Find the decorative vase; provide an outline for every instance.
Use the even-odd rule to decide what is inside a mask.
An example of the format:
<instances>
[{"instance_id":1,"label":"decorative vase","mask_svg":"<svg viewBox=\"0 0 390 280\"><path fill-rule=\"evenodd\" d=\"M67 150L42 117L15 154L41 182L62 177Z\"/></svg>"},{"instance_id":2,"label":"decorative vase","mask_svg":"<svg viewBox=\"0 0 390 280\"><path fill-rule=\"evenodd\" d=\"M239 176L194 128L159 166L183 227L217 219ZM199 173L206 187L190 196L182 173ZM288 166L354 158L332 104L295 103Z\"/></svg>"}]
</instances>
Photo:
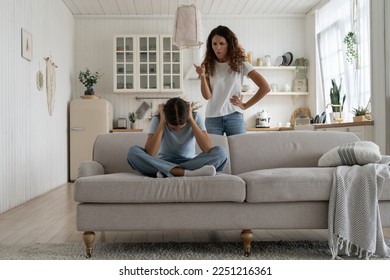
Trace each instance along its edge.
<instances>
[{"instance_id":1,"label":"decorative vase","mask_svg":"<svg viewBox=\"0 0 390 280\"><path fill-rule=\"evenodd\" d=\"M130 122L130 129L135 129L135 123L134 122Z\"/></svg>"},{"instance_id":2,"label":"decorative vase","mask_svg":"<svg viewBox=\"0 0 390 280\"><path fill-rule=\"evenodd\" d=\"M87 87L84 93L86 95L94 95L94 91L92 87Z\"/></svg>"}]
</instances>

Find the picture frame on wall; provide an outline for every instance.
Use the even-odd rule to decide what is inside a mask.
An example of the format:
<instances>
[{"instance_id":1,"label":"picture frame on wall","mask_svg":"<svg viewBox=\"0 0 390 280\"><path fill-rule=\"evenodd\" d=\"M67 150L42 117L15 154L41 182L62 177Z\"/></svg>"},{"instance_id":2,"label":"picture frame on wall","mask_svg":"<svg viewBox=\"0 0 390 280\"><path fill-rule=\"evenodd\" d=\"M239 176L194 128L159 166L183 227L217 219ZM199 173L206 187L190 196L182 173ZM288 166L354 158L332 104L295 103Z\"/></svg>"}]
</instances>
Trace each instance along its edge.
<instances>
[{"instance_id":1,"label":"picture frame on wall","mask_svg":"<svg viewBox=\"0 0 390 280\"><path fill-rule=\"evenodd\" d=\"M32 60L32 36L29 32L22 28L21 33L21 53L22 57L30 61Z\"/></svg>"}]
</instances>

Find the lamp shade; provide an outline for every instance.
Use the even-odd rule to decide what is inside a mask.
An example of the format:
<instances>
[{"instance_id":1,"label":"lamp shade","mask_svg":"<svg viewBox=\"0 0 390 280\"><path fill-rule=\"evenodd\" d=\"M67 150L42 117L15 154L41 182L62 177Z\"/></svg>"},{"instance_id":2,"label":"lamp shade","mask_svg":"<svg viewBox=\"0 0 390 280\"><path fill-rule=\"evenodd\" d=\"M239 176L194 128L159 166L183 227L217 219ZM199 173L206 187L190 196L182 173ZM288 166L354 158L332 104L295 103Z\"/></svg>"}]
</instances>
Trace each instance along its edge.
<instances>
[{"instance_id":1,"label":"lamp shade","mask_svg":"<svg viewBox=\"0 0 390 280\"><path fill-rule=\"evenodd\" d=\"M185 48L198 47L203 44L203 34L201 16L200 12L195 5L182 5L177 8L175 18L174 25L173 40L173 44L179 48Z\"/></svg>"}]
</instances>

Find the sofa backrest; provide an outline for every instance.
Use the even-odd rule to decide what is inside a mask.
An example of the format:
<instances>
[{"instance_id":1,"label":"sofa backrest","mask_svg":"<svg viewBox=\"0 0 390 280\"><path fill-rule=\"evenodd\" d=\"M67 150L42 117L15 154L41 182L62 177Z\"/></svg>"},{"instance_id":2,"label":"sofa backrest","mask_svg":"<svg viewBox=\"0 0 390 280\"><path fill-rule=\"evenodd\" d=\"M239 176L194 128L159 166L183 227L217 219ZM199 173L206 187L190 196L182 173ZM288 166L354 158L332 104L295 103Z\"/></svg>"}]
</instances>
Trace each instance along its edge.
<instances>
[{"instance_id":1,"label":"sofa backrest","mask_svg":"<svg viewBox=\"0 0 390 280\"><path fill-rule=\"evenodd\" d=\"M212 146L221 146L225 148L228 155L228 159L227 163L222 171L222 173L232 174L231 173L231 166L229 157L230 152L228 143L228 139L226 136L211 134L209 134L210 137L212 141ZM201 151L198 145L197 144L196 151L197 154L201 152Z\"/></svg>"},{"instance_id":2,"label":"sofa backrest","mask_svg":"<svg viewBox=\"0 0 390 280\"><path fill-rule=\"evenodd\" d=\"M120 133L111 133L98 135L95 141L93 151L93 160L98 162L103 165L106 174L122 172L135 172L130 166L127 161L127 153L130 146L137 145L144 147L148 133L146 132L122 132ZM213 142L213 146L217 145L222 146L229 152L228 142L227 137L218 135L213 135L209 134ZM230 163L229 161L222 172L226 173L230 173ZM200 152L199 146L196 151Z\"/></svg>"},{"instance_id":3,"label":"sofa backrest","mask_svg":"<svg viewBox=\"0 0 390 280\"><path fill-rule=\"evenodd\" d=\"M98 135L95 141L93 151L93 160L98 162L103 165L106 174L116 173L123 172L135 172L130 166L127 161L127 155L129 147L135 145L144 146L147 138L147 132L122 132L120 133L112 133L102 134Z\"/></svg>"},{"instance_id":4,"label":"sofa backrest","mask_svg":"<svg viewBox=\"0 0 390 280\"><path fill-rule=\"evenodd\" d=\"M318 166L318 161L321 156L332 148L343 143L361 141L356 135L350 132L322 131L268 131L266 132L261 132L230 136L228 138L231 162L231 173L236 175L242 173L257 170L284 167L313 167Z\"/></svg>"}]
</instances>

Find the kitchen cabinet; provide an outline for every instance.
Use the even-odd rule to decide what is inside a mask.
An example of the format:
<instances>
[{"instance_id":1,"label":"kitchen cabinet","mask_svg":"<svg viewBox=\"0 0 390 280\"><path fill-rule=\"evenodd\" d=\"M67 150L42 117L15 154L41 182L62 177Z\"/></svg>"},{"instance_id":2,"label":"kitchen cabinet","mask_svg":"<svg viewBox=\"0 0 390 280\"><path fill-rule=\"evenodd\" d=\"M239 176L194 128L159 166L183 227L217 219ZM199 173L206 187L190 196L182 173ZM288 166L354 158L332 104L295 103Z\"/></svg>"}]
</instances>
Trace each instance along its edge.
<instances>
[{"instance_id":1,"label":"kitchen cabinet","mask_svg":"<svg viewBox=\"0 0 390 280\"><path fill-rule=\"evenodd\" d=\"M305 96L309 94L306 87L295 87L303 89L300 91L290 91L294 88L294 84L293 86L295 75L297 70L297 66L254 66L254 69L260 73L267 81L270 85L272 89L272 84L276 85L277 89L275 89L266 95L279 95L298 96L302 95ZM242 92L241 95L253 95L257 91L257 87L249 78L244 78L243 84L245 85L248 84L253 86L253 90L249 92ZM291 90L286 90L286 86L290 89Z\"/></svg>"},{"instance_id":2,"label":"kitchen cabinet","mask_svg":"<svg viewBox=\"0 0 390 280\"><path fill-rule=\"evenodd\" d=\"M145 92L163 92L167 93L172 92L182 92L183 75L181 50L172 44L172 35L116 35L114 38L114 73L113 77L114 85L114 92L119 93L128 93L135 92L140 93Z\"/></svg>"},{"instance_id":3,"label":"kitchen cabinet","mask_svg":"<svg viewBox=\"0 0 390 280\"><path fill-rule=\"evenodd\" d=\"M357 135L361 140L368 141L374 141L374 134L373 130L374 126L373 125L373 121L366 121L364 122L354 122L335 124L314 124L314 127L316 131L338 131L351 132Z\"/></svg>"}]
</instances>

